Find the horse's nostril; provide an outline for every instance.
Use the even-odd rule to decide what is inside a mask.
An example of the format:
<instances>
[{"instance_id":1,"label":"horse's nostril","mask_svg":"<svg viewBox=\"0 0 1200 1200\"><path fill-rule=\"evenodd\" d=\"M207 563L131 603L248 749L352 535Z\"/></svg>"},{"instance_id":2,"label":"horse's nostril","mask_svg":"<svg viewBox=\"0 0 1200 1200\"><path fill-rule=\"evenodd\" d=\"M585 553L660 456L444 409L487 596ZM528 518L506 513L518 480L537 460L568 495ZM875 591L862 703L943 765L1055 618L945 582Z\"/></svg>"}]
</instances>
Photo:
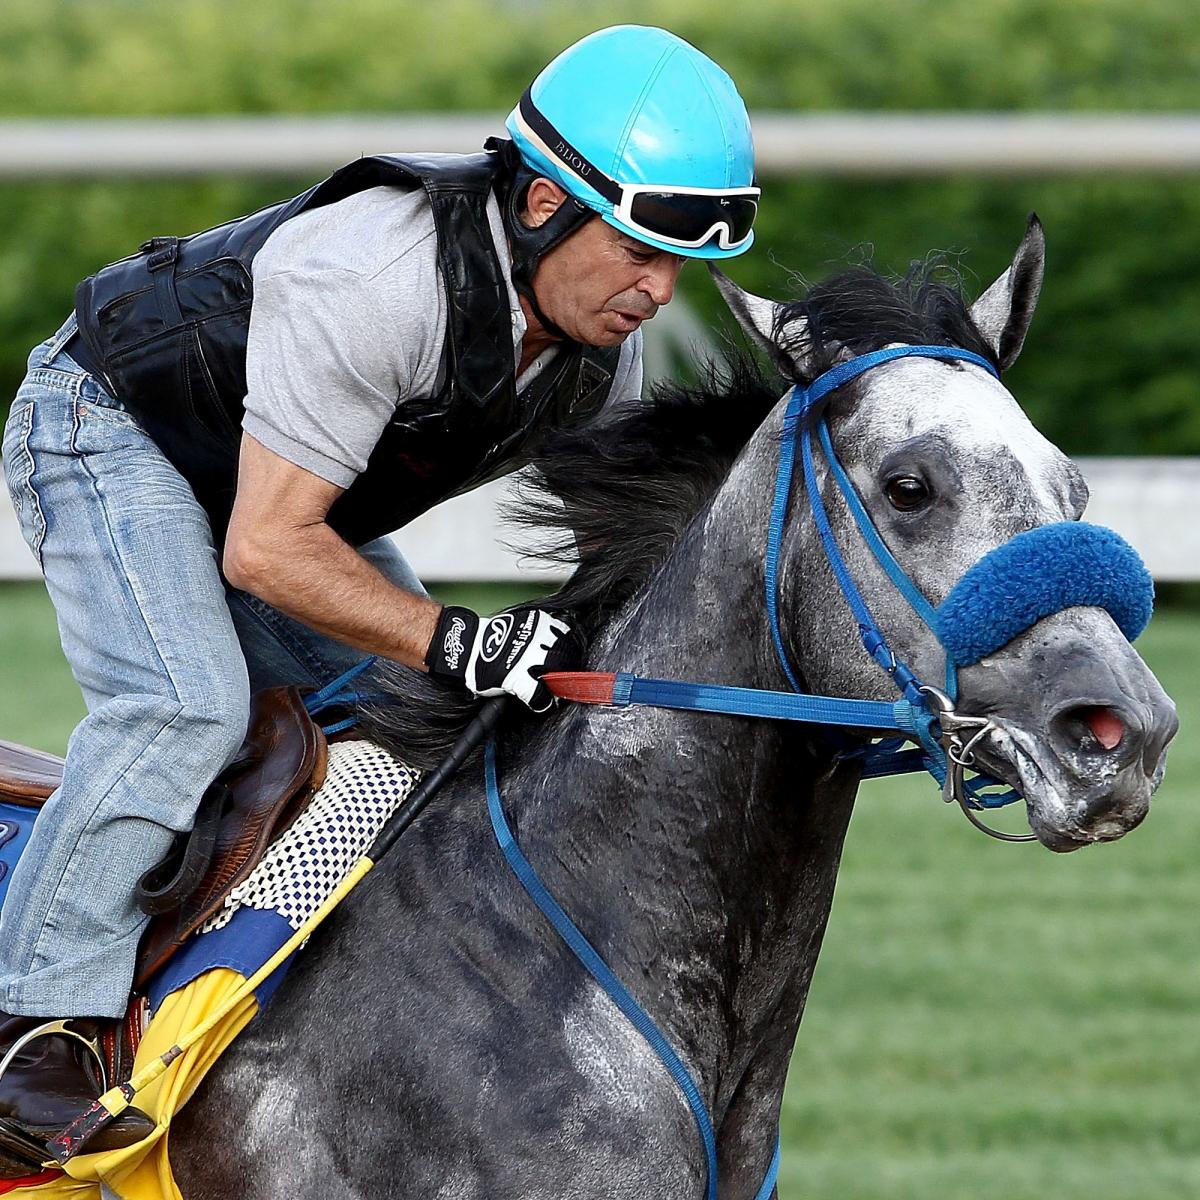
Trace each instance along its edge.
<instances>
[{"instance_id":1,"label":"horse's nostril","mask_svg":"<svg viewBox=\"0 0 1200 1200\"><path fill-rule=\"evenodd\" d=\"M1083 719L1095 738L1105 750L1112 750L1119 744L1125 732L1125 724L1112 708L1095 706L1084 710Z\"/></svg>"},{"instance_id":2,"label":"horse's nostril","mask_svg":"<svg viewBox=\"0 0 1200 1200\"><path fill-rule=\"evenodd\" d=\"M1173 705L1169 703L1155 710L1153 722L1143 755L1143 769L1147 777L1153 780L1158 778L1168 744L1178 731L1179 721Z\"/></svg>"},{"instance_id":3,"label":"horse's nostril","mask_svg":"<svg viewBox=\"0 0 1200 1200\"><path fill-rule=\"evenodd\" d=\"M1056 715L1055 723L1068 744L1079 749L1108 752L1115 751L1127 734L1127 724L1114 708L1098 705L1082 705L1069 708Z\"/></svg>"}]
</instances>

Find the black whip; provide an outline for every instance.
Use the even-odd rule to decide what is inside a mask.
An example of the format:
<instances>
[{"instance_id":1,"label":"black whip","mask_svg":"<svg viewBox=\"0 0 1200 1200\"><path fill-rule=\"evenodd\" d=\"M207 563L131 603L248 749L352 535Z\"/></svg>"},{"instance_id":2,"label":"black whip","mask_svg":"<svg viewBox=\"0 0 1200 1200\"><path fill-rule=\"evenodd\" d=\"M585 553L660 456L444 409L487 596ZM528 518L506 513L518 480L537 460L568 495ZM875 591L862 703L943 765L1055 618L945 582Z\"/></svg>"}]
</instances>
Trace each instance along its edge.
<instances>
[{"instance_id":1,"label":"black whip","mask_svg":"<svg viewBox=\"0 0 1200 1200\"><path fill-rule=\"evenodd\" d=\"M487 700L440 764L423 777L417 788L385 825L366 854L376 864L417 818L445 782L452 777L482 742L497 726L509 707L510 697L502 696Z\"/></svg>"}]
</instances>

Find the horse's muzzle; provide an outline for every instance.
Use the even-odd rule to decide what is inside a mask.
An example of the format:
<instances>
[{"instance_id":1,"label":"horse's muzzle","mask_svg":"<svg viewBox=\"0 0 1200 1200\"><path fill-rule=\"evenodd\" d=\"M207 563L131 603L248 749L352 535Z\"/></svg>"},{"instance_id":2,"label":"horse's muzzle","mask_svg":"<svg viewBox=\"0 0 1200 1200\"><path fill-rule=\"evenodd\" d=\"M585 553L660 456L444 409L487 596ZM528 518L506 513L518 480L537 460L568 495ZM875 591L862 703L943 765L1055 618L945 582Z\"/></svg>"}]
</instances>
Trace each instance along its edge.
<instances>
[{"instance_id":1,"label":"horse's muzzle","mask_svg":"<svg viewBox=\"0 0 1200 1200\"><path fill-rule=\"evenodd\" d=\"M1059 852L1118 838L1141 822L1164 771L1166 746L1179 728L1174 704L1106 613L1092 607L1071 609L1044 619L997 654L962 672L965 707L993 718L998 731L978 755L983 766L1017 786L1026 799L1031 828L1043 844Z\"/></svg>"}]
</instances>

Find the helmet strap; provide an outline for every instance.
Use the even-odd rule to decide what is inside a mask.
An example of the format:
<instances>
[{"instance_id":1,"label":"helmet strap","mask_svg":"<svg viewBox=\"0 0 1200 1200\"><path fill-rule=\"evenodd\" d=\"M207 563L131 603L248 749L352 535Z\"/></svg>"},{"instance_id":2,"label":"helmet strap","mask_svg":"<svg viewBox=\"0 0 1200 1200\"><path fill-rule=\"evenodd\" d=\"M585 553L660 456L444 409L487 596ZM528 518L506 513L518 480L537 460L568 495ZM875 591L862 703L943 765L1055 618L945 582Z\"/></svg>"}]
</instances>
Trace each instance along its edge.
<instances>
[{"instance_id":1,"label":"helmet strap","mask_svg":"<svg viewBox=\"0 0 1200 1200\"><path fill-rule=\"evenodd\" d=\"M485 149L499 153L505 166L499 196L502 215L512 254L512 280L517 291L528 303L534 316L550 336L569 341L570 336L545 315L537 301L532 281L542 257L576 231L596 213L568 192L559 208L538 227L529 227L522 218L521 211L529 186L539 175L525 164L514 144L508 139L488 138Z\"/></svg>"}]
</instances>

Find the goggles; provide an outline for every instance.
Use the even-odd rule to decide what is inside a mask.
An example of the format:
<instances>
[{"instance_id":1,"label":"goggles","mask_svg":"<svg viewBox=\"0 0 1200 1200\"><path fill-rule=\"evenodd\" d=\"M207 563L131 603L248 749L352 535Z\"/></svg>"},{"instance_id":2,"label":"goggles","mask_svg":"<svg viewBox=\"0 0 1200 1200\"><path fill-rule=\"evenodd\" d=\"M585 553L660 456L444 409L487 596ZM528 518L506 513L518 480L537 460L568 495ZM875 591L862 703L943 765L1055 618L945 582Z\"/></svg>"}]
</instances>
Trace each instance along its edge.
<instances>
[{"instance_id":1,"label":"goggles","mask_svg":"<svg viewBox=\"0 0 1200 1200\"><path fill-rule=\"evenodd\" d=\"M657 241L685 249L696 249L708 243L715 234L721 250L733 249L749 240L761 190L756 186L718 189L640 184L622 184L601 171L559 133L534 104L528 89L519 102L516 116L526 135L549 157L613 204L613 217L635 234L641 233Z\"/></svg>"}]
</instances>

